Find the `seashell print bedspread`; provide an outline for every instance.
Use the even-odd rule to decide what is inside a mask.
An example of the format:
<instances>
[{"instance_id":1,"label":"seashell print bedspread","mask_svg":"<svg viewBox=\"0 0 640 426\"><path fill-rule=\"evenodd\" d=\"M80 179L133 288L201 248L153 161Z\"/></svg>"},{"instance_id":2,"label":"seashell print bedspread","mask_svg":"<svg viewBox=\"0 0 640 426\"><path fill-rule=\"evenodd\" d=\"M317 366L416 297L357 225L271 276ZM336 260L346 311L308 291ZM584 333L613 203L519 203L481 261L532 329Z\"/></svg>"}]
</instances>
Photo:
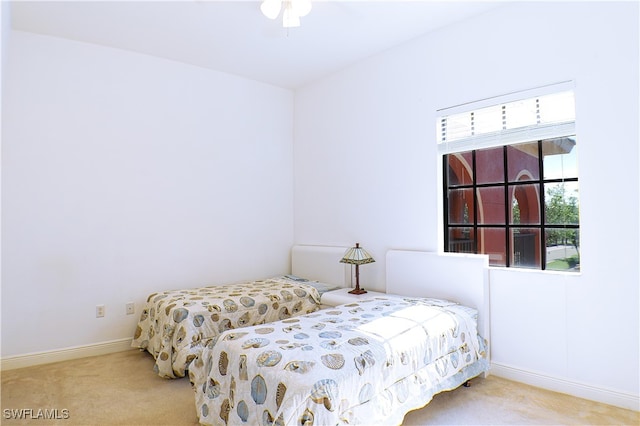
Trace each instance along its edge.
<instances>
[{"instance_id":1,"label":"seashell print bedspread","mask_svg":"<svg viewBox=\"0 0 640 426\"><path fill-rule=\"evenodd\" d=\"M234 284L183 290L167 291L151 294L141 314L132 343L133 347L146 350L153 355L156 361L154 369L161 377L171 378L184 377L188 366L202 350L202 342L215 337L224 331L254 325L272 322L313 312L319 309L320 295L315 287L283 276L269 279Z\"/></svg>"},{"instance_id":2,"label":"seashell print bedspread","mask_svg":"<svg viewBox=\"0 0 640 426\"><path fill-rule=\"evenodd\" d=\"M426 405L435 393L454 388L487 370L486 343L476 332L477 310L442 300L387 295L344 305L273 323L225 332L207 344L201 355L190 365L189 376L195 390L197 414L201 423L219 425L229 424L274 425L400 424L406 412Z\"/></svg>"}]
</instances>

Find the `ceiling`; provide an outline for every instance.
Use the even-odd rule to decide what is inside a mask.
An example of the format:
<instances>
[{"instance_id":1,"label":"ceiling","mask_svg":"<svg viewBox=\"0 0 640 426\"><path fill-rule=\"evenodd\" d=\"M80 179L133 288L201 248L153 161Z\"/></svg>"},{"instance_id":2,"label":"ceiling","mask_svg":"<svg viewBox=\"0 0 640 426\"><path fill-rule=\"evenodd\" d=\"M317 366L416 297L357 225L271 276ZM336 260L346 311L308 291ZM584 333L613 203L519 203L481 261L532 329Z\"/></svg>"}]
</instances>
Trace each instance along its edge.
<instances>
[{"instance_id":1,"label":"ceiling","mask_svg":"<svg viewBox=\"0 0 640 426\"><path fill-rule=\"evenodd\" d=\"M439 28L485 12L500 5L501 0L490 2L476 1L390 0L367 1L357 0L313 1L311 13L301 19L301 27L285 30L279 20L270 20L261 14L258 1L183 0L173 1L77 1L61 2L48 0L40 2L19 0L11 3L12 29L49 35L152 55L241 76L285 88L295 89L367 57Z\"/></svg>"}]
</instances>

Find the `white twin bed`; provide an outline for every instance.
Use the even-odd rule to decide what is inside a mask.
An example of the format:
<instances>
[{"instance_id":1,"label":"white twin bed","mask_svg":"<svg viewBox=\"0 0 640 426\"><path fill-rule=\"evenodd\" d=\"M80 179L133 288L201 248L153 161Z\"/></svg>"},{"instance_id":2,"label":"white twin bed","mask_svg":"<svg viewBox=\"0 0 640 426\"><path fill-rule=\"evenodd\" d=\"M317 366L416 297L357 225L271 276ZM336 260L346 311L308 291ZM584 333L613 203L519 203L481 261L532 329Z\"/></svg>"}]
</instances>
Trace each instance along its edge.
<instances>
[{"instance_id":1,"label":"white twin bed","mask_svg":"<svg viewBox=\"0 0 640 426\"><path fill-rule=\"evenodd\" d=\"M480 255L440 255L426 252L391 250L386 255L386 294L373 296L365 294L346 304L247 327L227 330L201 342L199 352L189 367L189 376L194 386L197 414L202 424L302 424L400 424L406 412L426 405L436 393L456 388L473 377L487 373L489 364L489 310L487 257ZM345 247L296 246L292 250L292 274L313 280L347 287L350 275L349 268L339 262Z\"/></svg>"},{"instance_id":2,"label":"white twin bed","mask_svg":"<svg viewBox=\"0 0 640 426\"><path fill-rule=\"evenodd\" d=\"M292 250L293 271L296 275L285 274L268 278L221 285L212 285L196 288L161 291L149 295L138 321L131 346L148 351L155 359L154 371L164 378L176 378L185 376L191 362L200 355L204 346L225 331L287 319L320 310L321 296L324 292L345 286L348 270L338 262L345 249L332 247L295 246Z\"/></svg>"}]
</instances>

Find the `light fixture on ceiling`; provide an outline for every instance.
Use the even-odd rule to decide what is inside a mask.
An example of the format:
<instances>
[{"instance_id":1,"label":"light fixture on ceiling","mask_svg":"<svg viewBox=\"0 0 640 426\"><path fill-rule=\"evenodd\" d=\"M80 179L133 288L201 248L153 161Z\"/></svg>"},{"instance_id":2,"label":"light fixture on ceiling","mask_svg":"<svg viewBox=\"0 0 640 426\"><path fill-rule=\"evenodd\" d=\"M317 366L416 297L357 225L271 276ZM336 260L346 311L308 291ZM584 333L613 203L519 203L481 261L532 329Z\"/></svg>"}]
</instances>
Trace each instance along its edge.
<instances>
[{"instance_id":1,"label":"light fixture on ceiling","mask_svg":"<svg viewBox=\"0 0 640 426\"><path fill-rule=\"evenodd\" d=\"M310 11L312 7L310 0L264 0L262 3L260 8L263 14L270 19L276 19L279 15L281 10L283 10L283 27L286 28L296 27L300 26L300 18L306 16Z\"/></svg>"}]
</instances>

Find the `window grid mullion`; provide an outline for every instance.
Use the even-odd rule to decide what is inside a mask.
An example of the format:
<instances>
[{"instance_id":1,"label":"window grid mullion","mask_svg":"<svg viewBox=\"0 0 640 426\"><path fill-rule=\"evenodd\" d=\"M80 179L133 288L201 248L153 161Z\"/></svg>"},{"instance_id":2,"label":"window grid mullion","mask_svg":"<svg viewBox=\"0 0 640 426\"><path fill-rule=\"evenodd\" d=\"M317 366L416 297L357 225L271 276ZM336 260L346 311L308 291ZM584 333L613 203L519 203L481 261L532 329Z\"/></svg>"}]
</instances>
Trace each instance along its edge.
<instances>
[{"instance_id":1,"label":"window grid mullion","mask_svg":"<svg viewBox=\"0 0 640 426\"><path fill-rule=\"evenodd\" d=\"M472 180L473 190L473 228L474 236L473 240L474 252L478 254L478 240L479 236L478 221L477 182L476 152L475 149L472 153L472 172L473 176Z\"/></svg>"},{"instance_id":2,"label":"window grid mullion","mask_svg":"<svg viewBox=\"0 0 640 426\"><path fill-rule=\"evenodd\" d=\"M546 271L546 231L545 226L546 218L545 209L546 204L544 186L545 181L544 178L544 162L542 146L542 141L538 140L538 157L539 177L540 223L540 249L541 269Z\"/></svg>"},{"instance_id":3,"label":"window grid mullion","mask_svg":"<svg viewBox=\"0 0 640 426\"><path fill-rule=\"evenodd\" d=\"M445 226L444 245L445 252L449 251L450 244L450 240L449 235L451 226L449 220L449 188L450 188L448 175L449 167L448 163L449 161L449 155L445 155L442 157L443 161L443 194L445 195L445 199L443 203L444 213Z\"/></svg>"},{"instance_id":4,"label":"window grid mullion","mask_svg":"<svg viewBox=\"0 0 640 426\"><path fill-rule=\"evenodd\" d=\"M511 261L510 226L510 209L509 196L508 173L507 146L503 146L503 178L505 214L505 243L506 267L511 267Z\"/></svg>"}]
</instances>

